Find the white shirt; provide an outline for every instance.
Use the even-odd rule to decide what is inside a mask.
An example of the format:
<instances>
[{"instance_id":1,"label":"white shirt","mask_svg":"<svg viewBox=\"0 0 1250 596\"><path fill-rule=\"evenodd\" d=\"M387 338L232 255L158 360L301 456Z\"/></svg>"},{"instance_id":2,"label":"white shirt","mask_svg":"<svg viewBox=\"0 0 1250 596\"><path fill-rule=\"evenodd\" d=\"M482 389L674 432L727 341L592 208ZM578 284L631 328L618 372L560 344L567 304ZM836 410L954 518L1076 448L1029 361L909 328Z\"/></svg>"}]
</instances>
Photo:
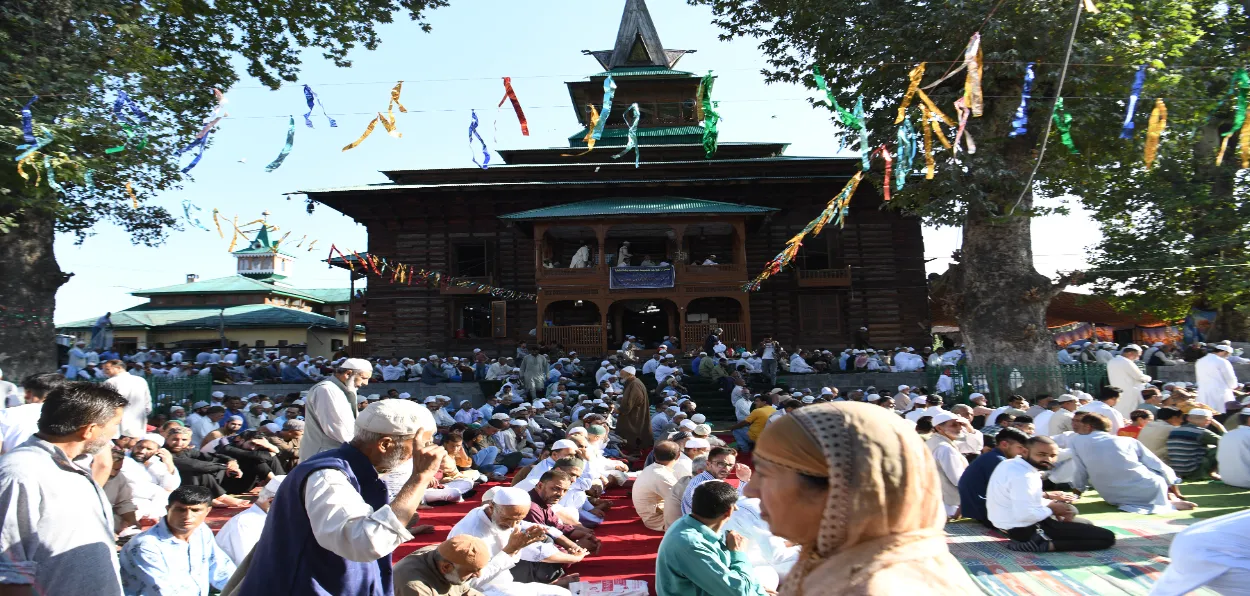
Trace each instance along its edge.
<instances>
[{"instance_id":1,"label":"white shirt","mask_svg":"<svg viewBox=\"0 0 1250 596\"><path fill-rule=\"evenodd\" d=\"M1034 424L1035 434L1040 435L1049 435L1049 430L1051 418L1054 416L1054 411L1047 409L1037 415L1034 419Z\"/></svg>"},{"instance_id":2,"label":"white shirt","mask_svg":"<svg viewBox=\"0 0 1250 596\"><path fill-rule=\"evenodd\" d=\"M232 561L241 561L249 554L261 537L267 515L265 511L253 503L249 508L229 519L216 535L215 539L218 546L229 556Z\"/></svg>"},{"instance_id":3,"label":"white shirt","mask_svg":"<svg viewBox=\"0 0 1250 596\"><path fill-rule=\"evenodd\" d=\"M1205 356L1196 361L1194 367L1198 390L1197 401L1211 407L1218 413L1225 412L1225 403L1234 399L1233 390L1237 385L1237 377L1230 362L1214 353Z\"/></svg>"},{"instance_id":4,"label":"white shirt","mask_svg":"<svg viewBox=\"0 0 1250 596\"><path fill-rule=\"evenodd\" d=\"M108 379L104 384L113 389L127 399L128 403L124 408L121 422L119 426L119 435L138 437L146 433L146 427L147 417L152 408L152 402L148 384L143 378L122 373Z\"/></svg>"},{"instance_id":5,"label":"white shirt","mask_svg":"<svg viewBox=\"0 0 1250 596\"><path fill-rule=\"evenodd\" d=\"M658 367L661 363L660 360L653 358L644 363L642 369L643 374L653 374Z\"/></svg>"},{"instance_id":6,"label":"white shirt","mask_svg":"<svg viewBox=\"0 0 1250 596\"><path fill-rule=\"evenodd\" d=\"M18 392L15 384L7 381L0 381L0 394L4 399L5 408L11 408L23 404L22 395Z\"/></svg>"},{"instance_id":7,"label":"white shirt","mask_svg":"<svg viewBox=\"0 0 1250 596\"><path fill-rule=\"evenodd\" d=\"M219 427L219 423L213 421L206 416L197 419L191 426L192 432L192 448L198 448L204 437L211 433Z\"/></svg>"},{"instance_id":8,"label":"white shirt","mask_svg":"<svg viewBox=\"0 0 1250 596\"><path fill-rule=\"evenodd\" d=\"M961 454L965 454L980 455L984 448L984 435L979 430L975 430L968 431L963 439L954 442Z\"/></svg>"},{"instance_id":9,"label":"white shirt","mask_svg":"<svg viewBox=\"0 0 1250 596\"><path fill-rule=\"evenodd\" d=\"M1051 516L1052 512L1047 505L1051 502L1043 497L1041 473L1024 459L1018 457L1003 461L994 469L987 487L986 498L987 512L989 519L994 526L1003 530L1025 527L1035 524Z\"/></svg>"},{"instance_id":10,"label":"white shirt","mask_svg":"<svg viewBox=\"0 0 1250 596\"><path fill-rule=\"evenodd\" d=\"M968 466L968 460L961 455L953 441L946 437L935 432L933 436L927 441L927 445L931 452L938 466L943 502L948 516L952 516L959 510L959 497L958 484L961 477Z\"/></svg>"},{"instance_id":11,"label":"white shirt","mask_svg":"<svg viewBox=\"0 0 1250 596\"><path fill-rule=\"evenodd\" d=\"M1152 380L1150 376L1144 374L1137 366L1135 362L1120 355L1113 358L1107 363L1108 385L1121 389L1121 395L1115 407L1125 419L1129 418L1132 411L1136 409L1141 402L1141 389Z\"/></svg>"},{"instance_id":12,"label":"white shirt","mask_svg":"<svg viewBox=\"0 0 1250 596\"><path fill-rule=\"evenodd\" d=\"M402 521L398 519L388 505L384 505L375 511L352 486L345 473L332 469L323 469L310 474L304 487L304 500L313 535L320 546L348 560L359 562L371 562L390 554L400 545L413 538Z\"/></svg>"},{"instance_id":13,"label":"white shirt","mask_svg":"<svg viewBox=\"0 0 1250 596\"><path fill-rule=\"evenodd\" d=\"M42 402L37 403L25 404L0 411L0 453L8 453L24 442L38 430L37 424L41 413Z\"/></svg>"},{"instance_id":14,"label":"white shirt","mask_svg":"<svg viewBox=\"0 0 1250 596\"><path fill-rule=\"evenodd\" d=\"M655 377L658 383L663 383L667 377L681 370L678 368L671 367L665 364L660 364L655 370Z\"/></svg>"},{"instance_id":15,"label":"white shirt","mask_svg":"<svg viewBox=\"0 0 1250 596\"><path fill-rule=\"evenodd\" d=\"M506 585L515 583L510 570L521 560L540 561L559 552L551 541L540 542L526 547L513 556L503 551L512 532L516 530L524 531L535 524L521 520L514 528L504 530L499 528L485 514L485 505L472 510L451 529L448 538L463 534L474 536L482 540L486 544L491 557L488 563L481 571L479 577L469 582L472 588L482 591L493 591L497 593L509 593Z\"/></svg>"},{"instance_id":16,"label":"white shirt","mask_svg":"<svg viewBox=\"0 0 1250 596\"><path fill-rule=\"evenodd\" d=\"M387 365L382 367L382 373L383 381L398 381L405 378L406 371L402 365Z\"/></svg>"},{"instance_id":17,"label":"white shirt","mask_svg":"<svg viewBox=\"0 0 1250 596\"><path fill-rule=\"evenodd\" d=\"M1225 484L1243 488L1250 488L1250 427L1242 425L1225 434L1220 441L1217 453L1220 474Z\"/></svg>"},{"instance_id":18,"label":"white shirt","mask_svg":"<svg viewBox=\"0 0 1250 596\"><path fill-rule=\"evenodd\" d=\"M1171 562L1150 593L1157 596L1181 596L1205 586L1221 594L1245 594L1250 582L1250 511L1243 511L1202 521L1187 528L1175 537L1169 550Z\"/></svg>"},{"instance_id":19,"label":"white shirt","mask_svg":"<svg viewBox=\"0 0 1250 596\"><path fill-rule=\"evenodd\" d=\"M1076 411L1082 411L1100 414L1110 419L1112 427L1108 432L1112 435L1116 435L1119 429L1126 425L1124 418L1117 409L1100 400L1096 400L1086 405L1081 407Z\"/></svg>"},{"instance_id":20,"label":"white shirt","mask_svg":"<svg viewBox=\"0 0 1250 596\"><path fill-rule=\"evenodd\" d=\"M355 406L344 392L332 381L327 382L323 381L310 389L306 398L306 409L311 415L306 417L306 422L316 423L318 432L325 436L325 444L321 444L306 430L301 443L301 460L305 460L317 453L338 447L342 443L350 442L354 435L355 418L351 409Z\"/></svg>"}]
</instances>

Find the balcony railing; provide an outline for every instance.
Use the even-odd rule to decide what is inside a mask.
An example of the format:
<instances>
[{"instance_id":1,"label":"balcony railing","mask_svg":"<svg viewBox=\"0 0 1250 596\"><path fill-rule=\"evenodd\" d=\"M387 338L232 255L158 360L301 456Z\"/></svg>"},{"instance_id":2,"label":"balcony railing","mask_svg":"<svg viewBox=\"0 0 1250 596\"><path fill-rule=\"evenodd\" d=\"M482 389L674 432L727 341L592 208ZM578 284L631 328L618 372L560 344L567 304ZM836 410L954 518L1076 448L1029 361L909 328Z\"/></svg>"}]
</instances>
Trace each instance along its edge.
<instances>
[{"instance_id":1,"label":"balcony railing","mask_svg":"<svg viewBox=\"0 0 1250 596\"><path fill-rule=\"evenodd\" d=\"M545 326L539 327L539 341L544 343L555 341L564 346L566 350L572 350L587 354L599 354L603 352L605 343L602 326L596 325L567 325L565 326Z\"/></svg>"},{"instance_id":2,"label":"balcony railing","mask_svg":"<svg viewBox=\"0 0 1250 596\"><path fill-rule=\"evenodd\" d=\"M749 343L749 331L745 323L731 322L725 323L684 323L681 327L681 339L683 348L689 349L696 348L696 352L700 351L704 341L717 327L723 330L719 340L731 349L735 343Z\"/></svg>"}]
</instances>

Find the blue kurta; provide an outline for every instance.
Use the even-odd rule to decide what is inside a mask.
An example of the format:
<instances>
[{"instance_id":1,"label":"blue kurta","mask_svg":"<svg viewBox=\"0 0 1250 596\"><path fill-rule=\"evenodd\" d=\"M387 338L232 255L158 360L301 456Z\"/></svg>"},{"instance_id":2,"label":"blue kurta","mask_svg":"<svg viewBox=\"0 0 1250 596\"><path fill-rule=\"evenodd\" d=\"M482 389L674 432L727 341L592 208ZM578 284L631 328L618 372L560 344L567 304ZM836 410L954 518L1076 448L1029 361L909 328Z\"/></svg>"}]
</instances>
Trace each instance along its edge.
<instances>
[{"instance_id":1,"label":"blue kurta","mask_svg":"<svg viewBox=\"0 0 1250 596\"><path fill-rule=\"evenodd\" d=\"M162 517L159 523L130 540L122 550L120 556L120 570L125 596L208 596L210 585L217 589L223 588L235 570L235 563L216 543L211 529L204 523L185 542L173 536Z\"/></svg>"},{"instance_id":2,"label":"blue kurta","mask_svg":"<svg viewBox=\"0 0 1250 596\"><path fill-rule=\"evenodd\" d=\"M764 596L765 592L752 575L750 565L744 552L728 550L718 535L692 516L686 515L667 530L659 548L656 565L656 592L658 596Z\"/></svg>"}]
</instances>

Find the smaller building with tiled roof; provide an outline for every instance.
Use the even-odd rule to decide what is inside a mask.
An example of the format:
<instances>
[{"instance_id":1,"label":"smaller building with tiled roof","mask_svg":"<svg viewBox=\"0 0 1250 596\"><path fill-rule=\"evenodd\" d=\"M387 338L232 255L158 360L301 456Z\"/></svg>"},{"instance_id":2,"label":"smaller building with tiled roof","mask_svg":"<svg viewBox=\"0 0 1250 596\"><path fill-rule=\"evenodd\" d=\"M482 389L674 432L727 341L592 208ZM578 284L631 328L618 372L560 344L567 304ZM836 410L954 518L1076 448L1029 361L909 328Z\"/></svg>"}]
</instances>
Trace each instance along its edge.
<instances>
[{"instance_id":1,"label":"smaller building with tiled roof","mask_svg":"<svg viewBox=\"0 0 1250 596\"><path fill-rule=\"evenodd\" d=\"M231 348L276 348L286 353L307 353L314 356L329 356L343 349L353 340L363 341L363 328L349 329L348 319L352 298L350 288L299 289L282 282L291 271L295 257L279 250L279 242L269 241L267 225L263 224L245 249L231 252L236 259L237 275L204 280L189 274L185 283L136 291L132 295L150 299L147 303L111 313L115 346L123 352L140 349L203 349L227 346ZM58 324L58 332L88 338L97 318Z\"/></svg>"}]
</instances>

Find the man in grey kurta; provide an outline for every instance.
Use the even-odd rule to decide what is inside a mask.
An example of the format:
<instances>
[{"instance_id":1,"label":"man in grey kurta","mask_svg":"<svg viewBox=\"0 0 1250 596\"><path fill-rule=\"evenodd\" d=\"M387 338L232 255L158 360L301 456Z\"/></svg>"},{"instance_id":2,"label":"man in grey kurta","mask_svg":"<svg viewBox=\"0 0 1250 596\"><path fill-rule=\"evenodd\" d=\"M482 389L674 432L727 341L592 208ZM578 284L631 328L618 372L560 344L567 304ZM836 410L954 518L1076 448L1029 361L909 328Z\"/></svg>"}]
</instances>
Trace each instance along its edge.
<instances>
[{"instance_id":1,"label":"man in grey kurta","mask_svg":"<svg viewBox=\"0 0 1250 596\"><path fill-rule=\"evenodd\" d=\"M1072 436L1069 445L1075 467L1072 485L1079 490L1091 485L1107 502L1131 513L1147 514L1173 511L1173 504L1168 500L1169 487L1180 482L1173 470L1136 439L1111 435L1102 430Z\"/></svg>"},{"instance_id":2,"label":"man in grey kurta","mask_svg":"<svg viewBox=\"0 0 1250 596\"><path fill-rule=\"evenodd\" d=\"M536 351L528 354L524 357L520 366L522 379L531 399L537 399L544 396L546 384L550 367L548 358L546 354Z\"/></svg>"}]
</instances>

